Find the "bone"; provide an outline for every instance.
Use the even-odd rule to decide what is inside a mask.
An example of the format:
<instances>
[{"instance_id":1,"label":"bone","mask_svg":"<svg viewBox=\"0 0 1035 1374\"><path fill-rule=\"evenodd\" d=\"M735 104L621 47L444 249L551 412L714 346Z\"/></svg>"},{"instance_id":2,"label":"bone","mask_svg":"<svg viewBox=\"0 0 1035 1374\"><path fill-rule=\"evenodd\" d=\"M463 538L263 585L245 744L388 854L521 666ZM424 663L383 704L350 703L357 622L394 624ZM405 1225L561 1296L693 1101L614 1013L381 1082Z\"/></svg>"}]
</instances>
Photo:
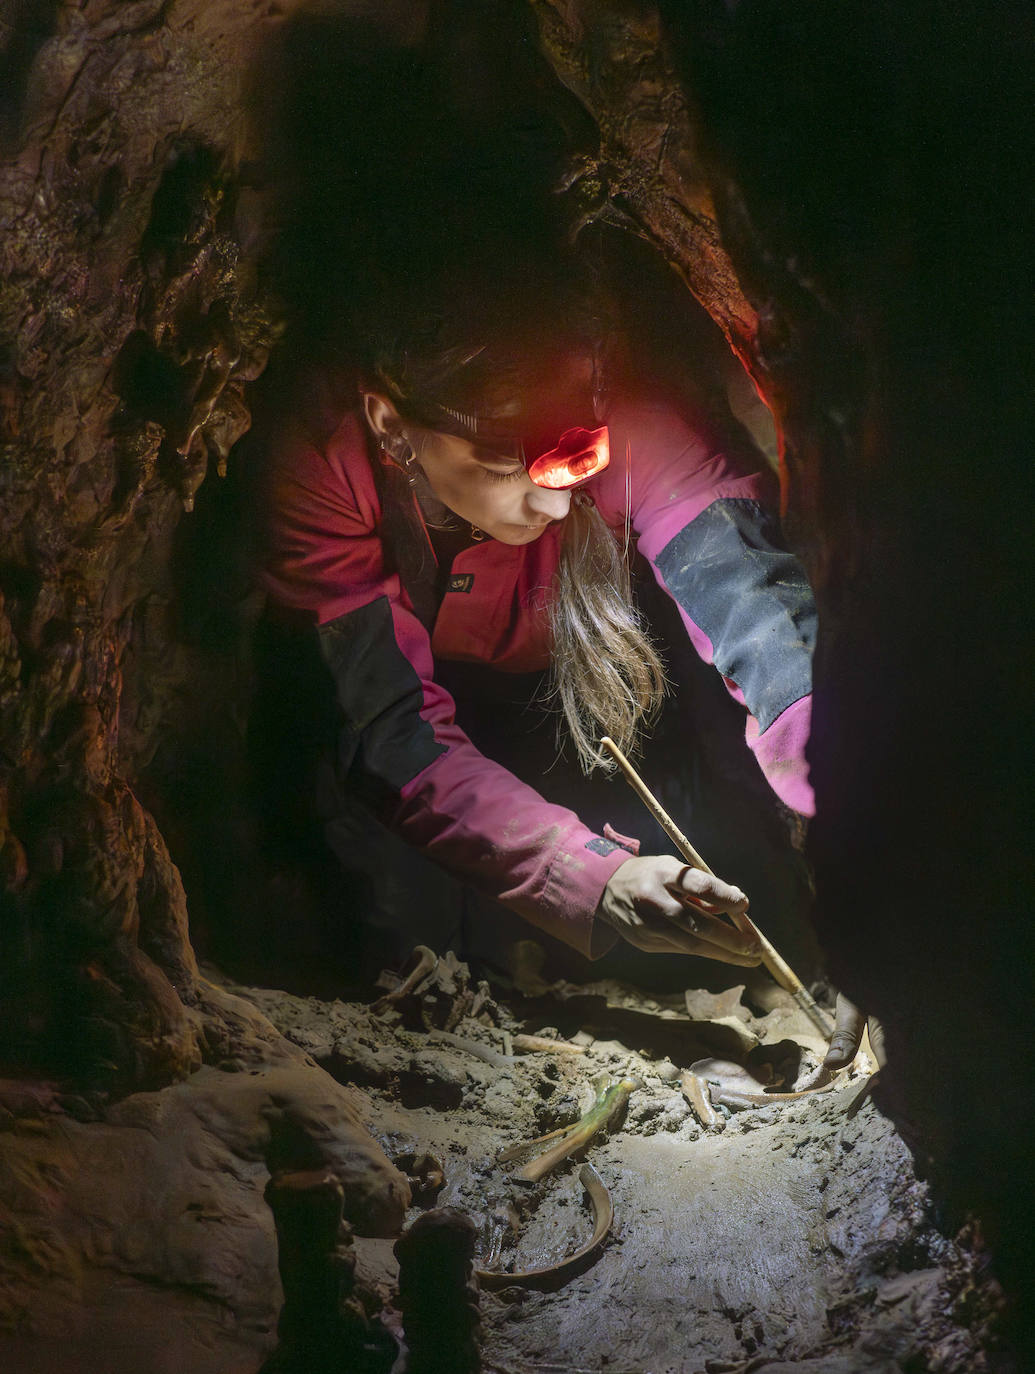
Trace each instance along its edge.
<instances>
[{"instance_id":1,"label":"bone","mask_svg":"<svg viewBox=\"0 0 1035 1374\"><path fill-rule=\"evenodd\" d=\"M458 1049L480 1059L494 1067L504 1070L508 1070L521 1061L518 1057L505 1055L478 1042L444 1031L432 1031L428 1033L428 1040Z\"/></svg>"},{"instance_id":2,"label":"bone","mask_svg":"<svg viewBox=\"0 0 1035 1374\"><path fill-rule=\"evenodd\" d=\"M536 1183L566 1158L589 1143L597 1132L605 1128L626 1104L631 1093L643 1086L639 1078L622 1078L599 1092L595 1102L579 1121L565 1131L557 1143L515 1173L514 1178L529 1183Z\"/></svg>"},{"instance_id":3,"label":"bone","mask_svg":"<svg viewBox=\"0 0 1035 1374\"><path fill-rule=\"evenodd\" d=\"M593 1167L586 1162L580 1169L579 1178L592 1206L594 1225L590 1240L573 1254L556 1264L535 1269L510 1273L480 1269L473 1271L480 1287L491 1290L517 1286L550 1290L557 1287L583 1271L600 1253L612 1225L614 1216L613 1205L607 1189Z\"/></svg>"},{"instance_id":4,"label":"bone","mask_svg":"<svg viewBox=\"0 0 1035 1374\"><path fill-rule=\"evenodd\" d=\"M690 1070L684 1070L680 1075L680 1083L683 1094L703 1127L709 1130L713 1130L723 1125L723 1119L713 1106L706 1083Z\"/></svg>"},{"instance_id":5,"label":"bone","mask_svg":"<svg viewBox=\"0 0 1035 1374\"><path fill-rule=\"evenodd\" d=\"M835 1080L819 1081L802 1090L791 1092L766 1092L763 1085L745 1068L732 1062L718 1059L702 1059L692 1065L685 1077L697 1080L713 1105L719 1105L738 1110L793 1101L831 1090L836 1085Z\"/></svg>"},{"instance_id":6,"label":"bone","mask_svg":"<svg viewBox=\"0 0 1035 1374\"><path fill-rule=\"evenodd\" d=\"M548 1052L579 1055L583 1055L587 1052L584 1046L574 1044L568 1041L558 1040L543 1036L516 1034L512 1040L514 1049L529 1052Z\"/></svg>"},{"instance_id":7,"label":"bone","mask_svg":"<svg viewBox=\"0 0 1035 1374\"><path fill-rule=\"evenodd\" d=\"M784 1103L830 1091L835 1086L834 1082L821 1086L788 1093L742 1092L734 1088L714 1087L710 1090L714 1101L734 1109L740 1109L756 1106L766 1106L775 1103Z\"/></svg>"},{"instance_id":8,"label":"bone","mask_svg":"<svg viewBox=\"0 0 1035 1374\"><path fill-rule=\"evenodd\" d=\"M578 1123L574 1123L571 1125L556 1129L539 1137L526 1141L518 1143L499 1152L496 1158L496 1163L505 1163L524 1155L538 1146L557 1139L568 1136Z\"/></svg>"},{"instance_id":9,"label":"bone","mask_svg":"<svg viewBox=\"0 0 1035 1374\"><path fill-rule=\"evenodd\" d=\"M414 967L397 986L370 1004L370 1010L376 1014L384 1012L417 988L437 968L438 958L430 948L419 944L412 951L409 962L415 960Z\"/></svg>"}]
</instances>

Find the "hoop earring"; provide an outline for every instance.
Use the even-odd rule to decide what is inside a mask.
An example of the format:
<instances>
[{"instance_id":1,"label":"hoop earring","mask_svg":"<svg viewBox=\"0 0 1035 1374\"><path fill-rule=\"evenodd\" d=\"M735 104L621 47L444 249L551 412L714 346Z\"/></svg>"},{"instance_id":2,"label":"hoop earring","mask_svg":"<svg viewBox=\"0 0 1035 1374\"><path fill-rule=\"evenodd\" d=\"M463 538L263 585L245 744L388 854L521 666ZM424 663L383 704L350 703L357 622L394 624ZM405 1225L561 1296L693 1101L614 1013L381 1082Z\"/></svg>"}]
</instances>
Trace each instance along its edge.
<instances>
[{"instance_id":1,"label":"hoop earring","mask_svg":"<svg viewBox=\"0 0 1035 1374\"><path fill-rule=\"evenodd\" d=\"M485 532L475 525L471 523L470 530L470 536L474 542L481 542L489 536Z\"/></svg>"},{"instance_id":2,"label":"hoop earring","mask_svg":"<svg viewBox=\"0 0 1035 1374\"><path fill-rule=\"evenodd\" d=\"M416 486L421 471L413 447L401 432L393 431L381 435L381 448L396 466L402 469L410 486Z\"/></svg>"}]
</instances>

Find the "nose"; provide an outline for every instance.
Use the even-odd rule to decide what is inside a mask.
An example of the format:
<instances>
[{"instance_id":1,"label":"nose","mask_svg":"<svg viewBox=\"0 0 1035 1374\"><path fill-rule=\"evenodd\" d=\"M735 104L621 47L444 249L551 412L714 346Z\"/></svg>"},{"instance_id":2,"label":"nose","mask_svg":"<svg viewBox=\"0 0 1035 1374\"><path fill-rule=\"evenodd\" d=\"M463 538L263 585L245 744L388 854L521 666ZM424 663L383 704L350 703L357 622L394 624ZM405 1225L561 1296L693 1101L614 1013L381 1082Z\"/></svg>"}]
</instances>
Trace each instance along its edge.
<instances>
[{"instance_id":1,"label":"nose","mask_svg":"<svg viewBox=\"0 0 1035 1374\"><path fill-rule=\"evenodd\" d=\"M541 518L552 520L562 520L569 512L571 500L571 492L566 490L550 489L533 485L526 498L526 503L530 511Z\"/></svg>"}]
</instances>

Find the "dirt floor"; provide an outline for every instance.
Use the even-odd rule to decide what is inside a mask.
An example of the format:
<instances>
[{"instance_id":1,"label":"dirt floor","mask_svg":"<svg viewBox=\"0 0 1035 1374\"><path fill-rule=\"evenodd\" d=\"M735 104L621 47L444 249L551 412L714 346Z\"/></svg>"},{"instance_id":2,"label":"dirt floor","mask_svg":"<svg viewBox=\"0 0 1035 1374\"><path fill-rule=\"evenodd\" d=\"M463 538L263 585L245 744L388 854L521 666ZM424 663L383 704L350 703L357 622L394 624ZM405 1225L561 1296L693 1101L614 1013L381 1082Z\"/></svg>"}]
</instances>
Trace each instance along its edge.
<instances>
[{"instance_id":1,"label":"dirt floor","mask_svg":"<svg viewBox=\"0 0 1035 1374\"><path fill-rule=\"evenodd\" d=\"M903 1142L870 1101L848 1114L866 1074L854 1069L828 1091L788 1102L726 1110L705 1129L682 1092L681 1072L707 1058L714 1078L749 1067L758 1091L800 1088L816 1069L824 1042L792 1002L773 985L655 996L615 983L543 982L538 945L521 942L508 979L481 985L445 954L410 994L377 1007L373 988L361 1000L329 1002L261 988L208 989L228 1030L203 1067L181 1083L111 1102L64 1095L52 1084L0 1083L0 1367L24 1374L257 1374L277 1346L282 1297L273 1215L263 1195L282 1144L307 1145L342 1184L353 1231L358 1297L381 1344L372 1370L385 1374L402 1331L393 1243L401 1228L432 1208L461 1208L477 1225L477 1264L496 1273L479 1297L486 1374L779 1374L1005 1374L1017 1367L994 1345L998 1292L966 1230L952 1239L940 1230ZM614 1203L614 1223L593 1262L551 1289L524 1286L513 1274L556 1264L588 1243L593 1226L577 1162L569 1159L534 1185L515 1178L529 1156L500 1163L500 1151L576 1122L604 1086L637 1079L625 1109L584 1151ZM525 1047L527 1034L565 1040L582 1053ZM413 1178L414 1204L404 1218L405 1191L385 1155Z\"/></svg>"},{"instance_id":2,"label":"dirt floor","mask_svg":"<svg viewBox=\"0 0 1035 1374\"><path fill-rule=\"evenodd\" d=\"M707 1056L745 1063L786 1090L807 1082L823 1050L818 1034L787 995L772 987L764 1007L744 1005L741 990L654 997L614 983L544 985L533 960L510 988L497 988L476 1016L451 1022L468 991L449 1004L463 965L431 996L411 998L378 1014L360 1005L301 998L262 989L245 990L280 1030L349 1088L359 1115L391 1159L428 1152L442 1165L446 1185L409 1212L410 1221L430 1205L460 1207L478 1223L483 1264L502 1235L501 1270L526 1270L554 1264L587 1242L592 1226L575 1163L568 1161L533 1188L511 1177L522 1162L496 1164L500 1151L574 1121L594 1099L594 1084L633 1075L643 1085L631 1094L625 1118L585 1152L610 1192L616 1217L607 1245L592 1267L550 1293L513 1285L481 1294L484 1369L501 1374L713 1374L737 1371L909 1374L1009 1369L1008 1358L990 1353L996 1292L966 1238L942 1235L902 1140L869 1100L849 1115L866 1073L855 1069L826 1092L785 1103L733 1111L722 1109L713 1129L704 1130L680 1089L680 1071ZM356 1239L358 1278L384 1301L390 1326L397 1271L390 1240ZM514 1052L513 1037L523 1032L571 1040L585 1053ZM441 1037L443 1021L465 1045Z\"/></svg>"}]
</instances>

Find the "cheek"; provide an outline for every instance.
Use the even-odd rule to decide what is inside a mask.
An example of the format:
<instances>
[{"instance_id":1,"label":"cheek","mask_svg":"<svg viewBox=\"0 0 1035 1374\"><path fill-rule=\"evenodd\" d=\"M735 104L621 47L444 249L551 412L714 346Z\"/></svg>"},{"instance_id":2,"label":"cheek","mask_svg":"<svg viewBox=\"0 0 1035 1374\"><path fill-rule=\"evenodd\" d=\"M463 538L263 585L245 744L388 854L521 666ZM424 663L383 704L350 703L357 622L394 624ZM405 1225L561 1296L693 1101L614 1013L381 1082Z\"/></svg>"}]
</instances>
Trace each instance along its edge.
<instances>
[{"instance_id":1,"label":"cheek","mask_svg":"<svg viewBox=\"0 0 1035 1374\"><path fill-rule=\"evenodd\" d=\"M483 528L498 524L522 523L525 498L530 483L519 478L498 482L487 479L482 471L474 469L455 457L427 450L422 457L424 469L434 495L458 515Z\"/></svg>"},{"instance_id":2,"label":"cheek","mask_svg":"<svg viewBox=\"0 0 1035 1374\"><path fill-rule=\"evenodd\" d=\"M482 508L498 511L503 515L512 514L523 506L524 495L523 484L519 482L500 484L486 483L484 480L475 484L478 498Z\"/></svg>"},{"instance_id":3,"label":"cheek","mask_svg":"<svg viewBox=\"0 0 1035 1374\"><path fill-rule=\"evenodd\" d=\"M506 522L518 519L523 506L524 484L518 481L499 483L488 481L480 474L474 474L466 480L456 484L457 511L466 514L476 523L486 526L496 522Z\"/></svg>"}]
</instances>

